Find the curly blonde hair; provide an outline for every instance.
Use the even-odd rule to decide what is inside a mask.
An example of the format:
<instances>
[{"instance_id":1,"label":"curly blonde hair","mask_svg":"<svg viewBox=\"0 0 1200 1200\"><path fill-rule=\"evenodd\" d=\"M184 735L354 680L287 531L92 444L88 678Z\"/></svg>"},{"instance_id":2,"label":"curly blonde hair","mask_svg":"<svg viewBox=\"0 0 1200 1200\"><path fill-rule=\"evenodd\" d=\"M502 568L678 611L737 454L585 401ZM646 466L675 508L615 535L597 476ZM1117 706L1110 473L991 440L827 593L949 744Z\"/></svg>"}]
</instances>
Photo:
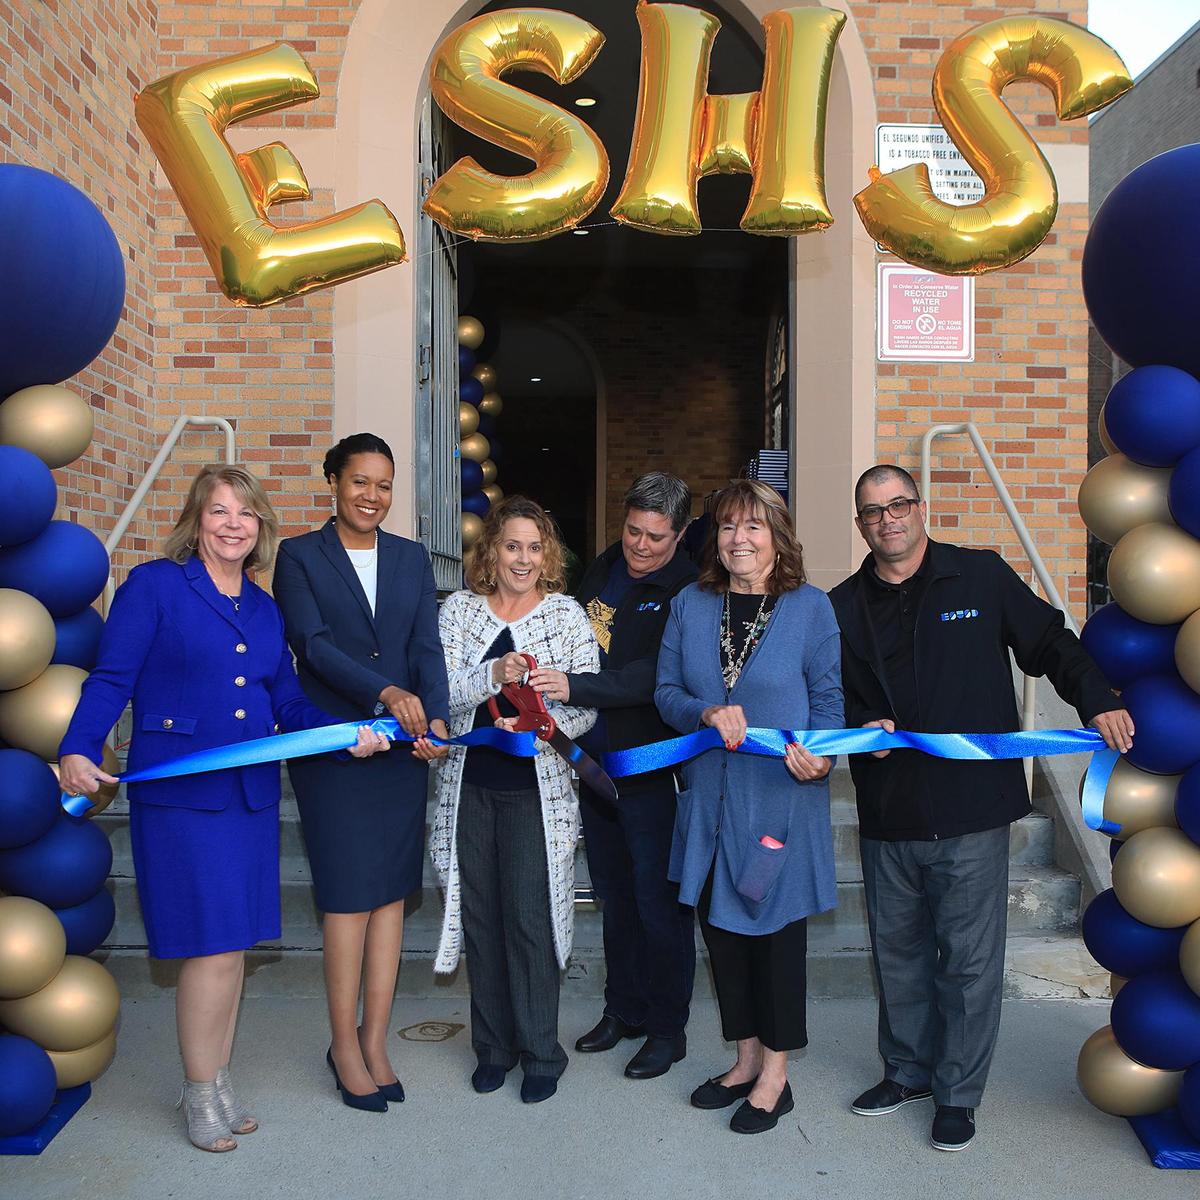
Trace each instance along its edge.
<instances>
[{"instance_id":1,"label":"curly blonde hair","mask_svg":"<svg viewBox=\"0 0 1200 1200\"><path fill-rule=\"evenodd\" d=\"M223 464L212 464L202 468L192 483L182 511L174 528L165 541L164 552L166 557L177 563L184 563L197 552L201 516L215 489L221 483L228 484L241 501L256 514L259 524L256 543L243 564L246 571L261 571L267 569L273 560L279 539L279 525L277 516L259 480L244 468Z\"/></svg>"},{"instance_id":2,"label":"curly blonde hair","mask_svg":"<svg viewBox=\"0 0 1200 1200\"><path fill-rule=\"evenodd\" d=\"M496 591L497 546L502 538L505 523L514 519L527 519L535 523L541 537L544 554L543 562L537 583L538 590L543 595L563 591L565 584L565 558L559 533L553 519L535 502L522 496L511 496L492 506L484 520L482 534L468 552L466 567L466 578L470 590L480 595L490 595Z\"/></svg>"}]
</instances>

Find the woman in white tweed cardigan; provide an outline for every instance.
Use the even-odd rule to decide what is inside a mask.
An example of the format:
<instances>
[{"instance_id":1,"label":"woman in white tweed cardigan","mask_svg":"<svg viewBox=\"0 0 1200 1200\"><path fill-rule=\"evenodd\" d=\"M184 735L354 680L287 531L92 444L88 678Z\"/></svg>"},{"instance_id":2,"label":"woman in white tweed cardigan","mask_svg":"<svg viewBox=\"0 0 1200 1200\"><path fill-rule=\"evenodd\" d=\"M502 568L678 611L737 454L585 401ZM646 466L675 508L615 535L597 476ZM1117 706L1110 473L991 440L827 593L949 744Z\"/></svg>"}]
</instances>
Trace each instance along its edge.
<instances>
[{"instance_id":1,"label":"woman in white tweed cardigan","mask_svg":"<svg viewBox=\"0 0 1200 1200\"><path fill-rule=\"evenodd\" d=\"M450 692L450 734L457 737L477 724L477 708L524 669L517 655L528 652L542 665L568 672L598 671L598 647L585 613L573 599L552 590L562 585L562 555L553 524L536 503L513 496L492 509L467 568L471 590L454 593L443 604L438 624L446 655ZM520 993L521 979L509 978L525 969L518 962L487 966L489 978L483 981L484 955L474 965L468 953L472 995L472 1041L481 1065L472 1080L478 1091L496 1090L519 1058L525 1067L524 1100L545 1099L567 1061L559 1046L539 1055L521 1041L523 1015L504 992ZM574 853L579 830L578 802L567 763L541 741L527 787L535 777L543 838L550 931L557 968L565 968L571 949L574 918ZM435 969L444 974L456 969L464 943L462 884L459 867L460 809L468 750L456 746L433 766L437 804L430 851L445 893L445 910ZM473 806L480 802L479 791L515 795L508 780L521 771L520 760L500 761L476 750L467 774L476 780L469 797ZM595 710L559 704L551 707L557 724L568 737L576 738L595 723ZM557 970L552 981L539 977L557 1028ZM486 886L503 889L512 872L498 863ZM483 823L491 814L472 807L469 819ZM526 931L520 929L502 941L520 943ZM506 853L497 841L490 842L493 856ZM506 644L511 637L511 650L497 654L496 643ZM545 896L536 896L525 906L544 905ZM493 872L488 862L479 874ZM527 913L520 919L538 921Z\"/></svg>"}]
</instances>

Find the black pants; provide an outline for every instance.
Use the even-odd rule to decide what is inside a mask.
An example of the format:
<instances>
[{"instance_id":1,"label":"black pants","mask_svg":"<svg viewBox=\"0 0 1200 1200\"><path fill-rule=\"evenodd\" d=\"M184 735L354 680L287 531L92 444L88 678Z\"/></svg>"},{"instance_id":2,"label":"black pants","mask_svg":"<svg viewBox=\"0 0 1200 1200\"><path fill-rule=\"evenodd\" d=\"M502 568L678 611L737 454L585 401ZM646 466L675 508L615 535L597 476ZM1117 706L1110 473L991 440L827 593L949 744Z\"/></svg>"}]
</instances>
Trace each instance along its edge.
<instances>
[{"instance_id":1,"label":"black pants","mask_svg":"<svg viewBox=\"0 0 1200 1200\"><path fill-rule=\"evenodd\" d=\"M503 792L462 784L456 833L466 958L471 996L471 1043L480 1063L512 1068L519 1060L526 1075L558 1077L566 1069L567 1057L557 1038L560 978L551 922L547 865L540 799L537 790Z\"/></svg>"},{"instance_id":2,"label":"black pants","mask_svg":"<svg viewBox=\"0 0 1200 1200\"><path fill-rule=\"evenodd\" d=\"M643 1025L649 1035L673 1038L686 1028L694 980L696 951L692 910L678 902L678 887L667 878L676 807L674 783L667 772L640 779L622 780L619 801L614 805L581 787L581 814L591 882L603 905L603 935L606 963L605 1012L631 1025Z\"/></svg>"},{"instance_id":3,"label":"black pants","mask_svg":"<svg viewBox=\"0 0 1200 1200\"><path fill-rule=\"evenodd\" d=\"M806 977L807 921L800 919L775 932L759 936L731 932L712 925L708 920L712 889L711 871L701 894L698 909L701 930L709 952L724 1037L728 1042L756 1037L768 1050L792 1051L808 1044L806 1020Z\"/></svg>"}]
</instances>

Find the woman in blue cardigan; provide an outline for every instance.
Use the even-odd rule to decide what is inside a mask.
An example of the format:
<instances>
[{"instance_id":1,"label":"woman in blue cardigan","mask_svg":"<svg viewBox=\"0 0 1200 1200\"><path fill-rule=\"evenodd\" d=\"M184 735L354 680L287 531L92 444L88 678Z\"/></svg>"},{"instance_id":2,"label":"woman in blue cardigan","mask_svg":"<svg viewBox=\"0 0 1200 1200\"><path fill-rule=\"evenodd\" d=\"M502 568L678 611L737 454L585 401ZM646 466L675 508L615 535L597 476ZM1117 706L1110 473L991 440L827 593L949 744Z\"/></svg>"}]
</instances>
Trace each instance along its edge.
<instances>
[{"instance_id":1,"label":"woman in blue cardigan","mask_svg":"<svg viewBox=\"0 0 1200 1200\"><path fill-rule=\"evenodd\" d=\"M259 482L242 468L209 465L193 481L180 519L166 542L166 557L135 567L114 597L97 658L59 751L62 787L71 794L93 794L101 782L117 782L98 767L104 740L131 699L134 728L127 761L131 772L209 748L332 723L334 718L305 701L284 639L282 618L272 598L245 574L269 566L277 540L277 519ZM258 1124L239 1104L230 1084L229 1065L244 975L244 951L258 942L280 937L279 831L280 770L276 762L129 785L130 833L139 897L151 957L181 959L176 994L177 1029L185 1073L184 1097L189 1139L204 1151L235 1150L235 1134L251 1134ZM387 747L387 740L363 726L352 755L362 758Z\"/></svg>"},{"instance_id":2,"label":"woman in blue cardigan","mask_svg":"<svg viewBox=\"0 0 1200 1200\"><path fill-rule=\"evenodd\" d=\"M750 726L793 730L842 727L839 630L826 594L804 582L802 555L786 508L778 494L757 480L741 480L718 497L700 579L674 599L659 659L656 703L666 722L686 734L710 725L722 735L726 748L708 751L684 766L669 873L680 885L680 901L697 907L712 968L725 1038L737 1043L737 1061L729 1071L700 1085L690 1099L695 1108L718 1109L744 1099L729 1125L737 1133L756 1133L772 1128L794 1106L786 1071L788 1052L807 1045L805 1012L807 916L835 907L836 891L827 777L833 763L791 743L784 760L734 753Z\"/></svg>"}]
</instances>

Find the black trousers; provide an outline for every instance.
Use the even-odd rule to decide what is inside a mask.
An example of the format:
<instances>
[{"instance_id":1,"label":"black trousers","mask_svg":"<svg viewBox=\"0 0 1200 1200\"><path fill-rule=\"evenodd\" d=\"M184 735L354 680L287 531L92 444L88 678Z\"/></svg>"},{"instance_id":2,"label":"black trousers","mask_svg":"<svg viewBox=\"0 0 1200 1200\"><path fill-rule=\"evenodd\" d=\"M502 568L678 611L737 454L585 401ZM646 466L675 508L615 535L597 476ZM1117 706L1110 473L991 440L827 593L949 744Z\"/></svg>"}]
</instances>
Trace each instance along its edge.
<instances>
[{"instance_id":1,"label":"black trousers","mask_svg":"<svg viewBox=\"0 0 1200 1200\"><path fill-rule=\"evenodd\" d=\"M566 1069L567 1057L557 1038L560 978L551 923L547 864L540 798L537 790L502 792L462 784L456 832L460 879L463 929L471 997L471 1042L479 1063L513 1068L519 1060L526 1075L558 1077Z\"/></svg>"},{"instance_id":2,"label":"black trousers","mask_svg":"<svg viewBox=\"0 0 1200 1200\"><path fill-rule=\"evenodd\" d=\"M582 786L580 795L582 821L591 883L602 902L603 936L606 963L605 1012L631 1025L641 1025L653 1036L673 1037L685 1031L694 981L696 953L692 910L678 902L678 887L667 878L676 809L675 788L669 773L659 772L643 778L622 780L618 803L612 805Z\"/></svg>"},{"instance_id":3,"label":"black trousers","mask_svg":"<svg viewBox=\"0 0 1200 1200\"><path fill-rule=\"evenodd\" d=\"M731 932L712 925L708 919L712 890L711 871L700 897L698 909L701 930L708 949L721 1018L723 1036L728 1042L756 1037L768 1050L781 1051L800 1049L808 1044L806 1017L806 979L807 919L796 920L776 932L759 936Z\"/></svg>"}]
</instances>

